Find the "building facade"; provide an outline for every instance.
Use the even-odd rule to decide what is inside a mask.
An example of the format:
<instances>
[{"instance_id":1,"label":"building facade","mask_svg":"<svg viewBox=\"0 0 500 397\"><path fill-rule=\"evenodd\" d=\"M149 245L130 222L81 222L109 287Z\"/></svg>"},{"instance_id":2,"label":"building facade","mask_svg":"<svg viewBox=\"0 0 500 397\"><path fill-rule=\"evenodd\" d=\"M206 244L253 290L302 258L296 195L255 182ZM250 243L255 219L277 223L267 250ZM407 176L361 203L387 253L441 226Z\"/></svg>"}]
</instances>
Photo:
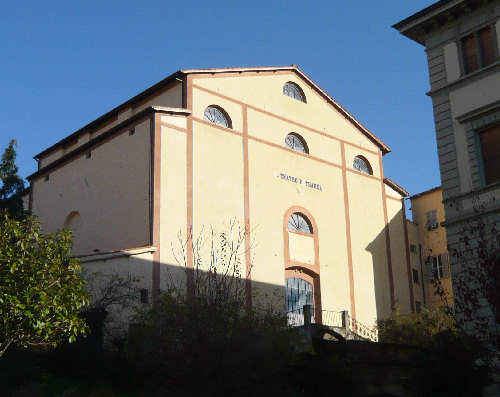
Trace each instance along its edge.
<instances>
[{"instance_id":1,"label":"building facade","mask_svg":"<svg viewBox=\"0 0 500 397\"><path fill-rule=\"evenodd\" d=\"M444 205L442 203L442 190L438 187L410 196L412 217L412 221L408 221L408 231L410 243L410 252L412 272L412 278L414 285L415 302L416 312L420 311L422 306L433 307L453 306L453 294L449 262L449 256L445 228L441 226L445 219ZM434 282L439 279L439 286Z\"/></svg>"},{"instance_id":2,"label":"building facade","mask_svg":"<svg viewBox=\"0 0 500 397\"><path fill-rule=\"evenodd\" d=\"M326 322L325 312L348 311L351 318L370 327L380 318L388 316L395 301L408 311L414 308L404 202L407 192L384 175L383 157L390 149L294 65L286 67L180 70L37 155L39 170L30 176L30 210L39 217L45 231L53 231L64 226L74 231L74 253L82 258L84 269L125 272L139 275L145 291L155 292L168 287L174 273L188 282L193 270L193 241L208 230L230 220L245 228L245 248L241 264L247 287L247 304L252 305L263 299L272 299L275 306L292 311L306 303L313 305L315 322ZM185 241L186 252L180 264L176 244Z\"/></svg>"},{"instance_id":3,"label":"building facade","mask_svg":"<svg viewBox=\"0 0 500 397\"><path fill-rule=\"evenodd\" d=\"M481 335L491 335L491 341L495 340L500 332L500 222L500 59L499 54L500 32L500 1L452 0L442 0L394 25L399 32L424 46L426 50L430 77L430 95L433 106L442 189L446 220L442 225L446 228L447 239L449 247L456 316L466 329L477 332ZM491 395L500 395L500 384L498 380Z\"/></svg>"}]
</instances>

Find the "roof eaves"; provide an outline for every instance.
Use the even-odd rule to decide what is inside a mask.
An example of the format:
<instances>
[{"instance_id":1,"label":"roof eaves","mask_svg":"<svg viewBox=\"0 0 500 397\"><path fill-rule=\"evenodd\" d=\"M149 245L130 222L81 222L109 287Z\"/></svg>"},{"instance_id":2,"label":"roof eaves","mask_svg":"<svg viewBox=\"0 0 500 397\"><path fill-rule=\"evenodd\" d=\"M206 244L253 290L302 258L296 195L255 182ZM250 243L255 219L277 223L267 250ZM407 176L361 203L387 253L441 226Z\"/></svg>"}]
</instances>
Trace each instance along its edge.
<instances>
[{"instance_id":1,"label":"roof eaves","mask_svg":"<svg viewBox=\"0 0 500 397\"><path fill-rule=\"evenodd\" d=\"M391 26L396 29L403 35L420 44L425 45L426 37L432 32L445 26L453 21L458 19L476 9L496 0L441 0L401 21Z\"/></svg>"},{"instance_id":2,"label":"roof eaves","mask_svg":"<svg viewBox=\"0 0 500 397\"><path fill-rule=\"evenodd\" d=\"M405 197L409 196L409 192L395 182L393 181L389 178L384 178L384 183L393 189L404 197Z\"/></svg>"},{"instance_id":3,"label":"roof eaves","mask_svg":"<svg viewBox=\"0 0 500 397\"><path fill-rule=\"evenodd\" d=\"M350 121L366 136L379 147L384 155L390 152L390 148L358 121L350 113L323 90L294 64L289 66L260 67L213 68L199 69L183 69L179 70L133 97L105 114L71 134L34 156L37 160L42 156L53 151L58 147L70 142L88 130L106 121L112 117L118 115L119 112L129 106L149 96L158 90L170 84L177 79L178 81L183 76L189 74L197 74L233 72L242 72L277 71L288 70L296 73L310 84L310 86L319 92L327 101Z\"/></svg>"},{"instance_id":4,"label":"roof eaves","mask_svg":"<svg viewBox=\"0 0 500 397\"><path fill-rule=\"evenodd\" d=\"M411 200L427 194L431 193L435 191L441 190L442 188L441 186L437 186L437 187L432 188L422 192L416 194L409 197L410 199Z\"/></svg>"},{"instance_id":5,"label":"roof eaves","mask_svg":"<svg viewBox=\"0 0 500 397\"><path fill-rule=\"evenodd\" d=\"M445 6L452 2L456 2L458 0L441 0L421 10L391 26L395 29L399 30L404 27L420 19L422 19L440 8Z\"/></svg>"},{"instance_id":6,"label":"roof eaves","mask_svg":"<svg viewBox=\"0 0 500 397\"><path fill-rule=\"evenodd\" d=\"M157 83L131 98L88 124L47 148L33 157L33 158L37 160L42 156L53 151L60 146L72 141L86 131L103 123L119 113L121 111L131 105L140 101L145 98L146 98L158 90L169 85L184 74L181 70L179 70Z\"/></svg>"},{"instance_id":7,"label":"roof eaves","mask_svg":"<svg viewBox=\"0 0 500 397\"><path fill-rule=\"evenodd\" d=\"M297 72L315 88L326 99L340 112L353 123L355 124L357 128L381 149L384 155L391 152L390 148L371 132L342 106L337 102L328 94L323 90L315 83L303 72L297 68Z\"/></svg>"},{"instance_id":8,"label":"roof eaves","mask_svg":"<svg viewBox=\"0 0 500 397\"><path fill-rule=\"evenodd\" d=\"M276 71L287 70L291 71L295 70L299 70L296 65L291 65L287 66L277 66L253 67L244 67L222 68L212 68L190 69L181 69L180 72L187 74L208 74L238 72L251 72L272 71Z\"/></svg>"},{"instance_id":9,"label":"roof eaves","mask_svg":"<svg viewBox=\"0 0 500 397\"><path fill-rule=\"evenodd\" d=\"M122 122L99 135L90 141L80 146L44 167L25 178L30 181L48 172L62 164L63 164L80 154L92 148L97 143L104 141L109 137L122 130L134 122L142 119L153 113L173 114L185 116L189 116L191 113L190 109L176 108L157 106L149 106L140 112L130 117Z\"/></svg>"}]
</instances>

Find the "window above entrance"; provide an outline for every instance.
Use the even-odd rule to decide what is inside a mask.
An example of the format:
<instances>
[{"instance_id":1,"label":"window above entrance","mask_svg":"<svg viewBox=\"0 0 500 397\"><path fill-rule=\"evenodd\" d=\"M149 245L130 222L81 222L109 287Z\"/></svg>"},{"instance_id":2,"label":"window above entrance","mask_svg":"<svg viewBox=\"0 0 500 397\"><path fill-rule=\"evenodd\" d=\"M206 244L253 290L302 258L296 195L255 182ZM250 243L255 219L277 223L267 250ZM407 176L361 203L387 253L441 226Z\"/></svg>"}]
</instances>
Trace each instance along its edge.
<instances>
[{"instance_id":1,"label":"window above entrance","mask_svg":"<svg viewBox=\"0 0 500 397\"><path fill-rule=\"evenodd\" d=\"M312 234L313 232L312 226L309 220L302 214L297 212L298 213L293 213L290 217L288 221L288 230L291 231L298 231L303 232L308 234Z\"/></svg>"}]
</instances>

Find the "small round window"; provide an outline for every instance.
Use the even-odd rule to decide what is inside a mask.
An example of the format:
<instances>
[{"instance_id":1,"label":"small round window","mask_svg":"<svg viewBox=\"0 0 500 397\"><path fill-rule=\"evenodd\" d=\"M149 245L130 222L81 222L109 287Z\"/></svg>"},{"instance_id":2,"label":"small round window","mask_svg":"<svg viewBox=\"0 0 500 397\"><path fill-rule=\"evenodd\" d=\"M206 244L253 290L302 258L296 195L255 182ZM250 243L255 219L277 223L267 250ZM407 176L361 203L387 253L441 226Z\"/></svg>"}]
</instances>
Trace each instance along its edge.
<instances>
[{"instance_id":1,"label":"small round window","mask_svg":"<svg viewBox=\"0 0 500 397\"><path fill-rule=\"evenodd\" d=\"M363 173L371 175L373 174L372 169L369 163L364 157L360 156L356 156L354 159L353 163L353 167L354 169Z\"/></svg>"},{"instance_id":2,"label":"small round window","mask_svg":"<svg viewBox=\"0 0 500 397\"><path fill-rule=\"evenodd\" d=\"M292 98L305 103L305 97L301 90L296 84L289 82L287 82L283 87L283 94Z\"/></svg>"},{"instance_id":3,"label":"small round window","mask_svg":"<svg viewBox=\"0 0 500 397\"><path fill-rule=\"evenodd\" d=\"M286 135L285 142L286 146L291 149L304 153L309 153L309 151L306 142L297 134L293 133Z\"/></svg>"},{"instance_id":4,"label":"small round window","mask_svg":"<svg viewBox=\"0 0 500 397\"><path fill-rule=\"evenodd\" d=\"M205 109L204 115L204 120L208 121L214 124L222 126L228 128L232 128L230 119L226 112L222 109L218 107L214 106L210 106Z\"/></svg>"},{"instance_id":5,"label":"small round window","mask_svg":"<svg viewBox=\"0 0 500 397\"><path fill-rule=\"evenodd\" d=\"M298 231L306 233L311 234L313 233L312 226L310 222L303 214L299 213L293 213L290 217L288 221L288 230L293 231Z\"/></svg>"}]
</instances>

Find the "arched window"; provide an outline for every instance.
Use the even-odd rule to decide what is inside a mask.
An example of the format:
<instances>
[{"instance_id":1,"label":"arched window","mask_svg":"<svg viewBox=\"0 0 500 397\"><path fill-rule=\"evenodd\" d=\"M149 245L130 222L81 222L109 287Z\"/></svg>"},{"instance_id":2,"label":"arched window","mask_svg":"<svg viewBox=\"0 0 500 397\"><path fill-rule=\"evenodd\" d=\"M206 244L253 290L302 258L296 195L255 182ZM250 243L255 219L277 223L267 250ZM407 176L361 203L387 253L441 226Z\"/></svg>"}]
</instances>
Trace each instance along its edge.
<instances>
[{"instance_id":1,"label":"arched window","mask_svg":"<svg viewBox=\"0 0 500 397\"><path fill-rule=\"evenodd\" d=\"M309 150L307 145L304 139L299 135L295 133L291 133L286 136L285 141L286 146L291 149L304 153L308 154Z\"/></svg>"},{"instance_id":2,"label":"arched window","mask_svg":"<svg viewBox=\"0 0 500 397\"><path fill-rule=\"evenodd\" d=\"M300 278L286 278L286 307L287 313L303 314L303 309L304 305L311 305L312 310L314 306L313 285L307 281Z\"/></svg>"},{"instance_id":3,"label":"arched window","mask_svg":"<svg viewBox=\"0 0 500 397\"><path fill-rule=\"evenodd\" d=\"M296 212L291 215L288 221L288 230L293 231L298 231L310 234L314 233L313 232L312 226L310 222L303 214Z\"/></svg>"},{"instance_id":4,"label":"arched window","mask_svg":"<svg viewBox=\"0 0 500 397\"><path fill-rule=\"evenodd\" d=\"M362 156L356 156L354 159L353 164L353 168L358 171L362 172L366 174L372 175L373 173L372 169L367 159Z\"/></svg>"},{"instance_id":5,"label":"arched window","mask_svg":"<svg viewBox=\"0 0 500 397\"><path fill-rule=\"evenodd\" d=\"M290 82L287 82L283 87L283 94L290 97L302 102L306 102L304 93L303 92L300 88L299 86L294 83Z\"/></svg>"},{"instance_id":6,"label":"arched window","mask_svg":"<svg viewBox=\"0 0 500 397\"><path fill-rule=\"evenodd\" d=\"M217 106L213 105L206 108L204 112L204 120L208 121L214 124L222 126L228 128L232 128L231 120L228 114L221 108Z\"/></svg>"}]
</instances>

